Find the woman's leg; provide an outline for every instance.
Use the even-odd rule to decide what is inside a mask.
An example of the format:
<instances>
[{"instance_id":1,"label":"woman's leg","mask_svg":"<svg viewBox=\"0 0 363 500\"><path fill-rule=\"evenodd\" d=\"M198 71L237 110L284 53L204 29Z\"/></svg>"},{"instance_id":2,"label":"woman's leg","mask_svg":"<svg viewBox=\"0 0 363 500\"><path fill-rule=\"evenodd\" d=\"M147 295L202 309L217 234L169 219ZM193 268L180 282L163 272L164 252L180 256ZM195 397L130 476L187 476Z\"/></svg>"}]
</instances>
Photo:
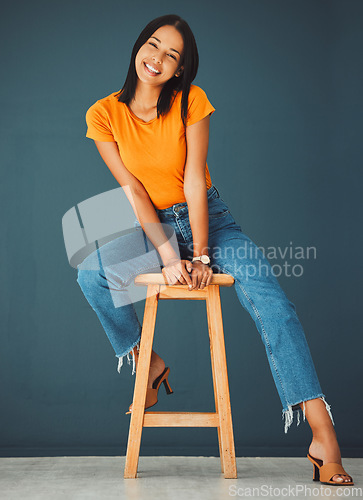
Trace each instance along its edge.
<instances>
[{"instance_id":1,"label":"woman's leg","mask_svg":"<svg viewBox=\"0 0 363 500\"><path fill-rule=\"evenodd\" d=\"M272 271L271 266L261 251L242 231L233 218L222 199L214 203L215 205L209 226L209 241L211 264L215 272L222 272L232 275L235 279L235 288L239 301L252 317L260 334L264 344L270 367L283 408L283 416L285 420L285 433L292 423L294 411L298 411L298 425L300 422L300 407L314 432L310 450L312 455L327 462L341 463L339 448L333 426L333 421L330 408L322 392L302 326L297 316L294 304L288 300ZM348 480L346 476L341 477Z\"/></svg>"},{"instance_id":2,"label":"woman's leg","mask_svg":"<svg viewBox=\"0 0 363 500\"><path fill-rule=\"evenodd\" d=\"M271 266L261 251L241 229L235 222L231 214L227 213L223 217L211 219L209 240L211 263L213 268L217 271L232 275L235 279L235 287L238 298L243 307L248 311L255 323L264 345L272 374L282 404L285 421L285 433L293 421L293 410L299 410L298 404L303 401L318 398L324 398L311 356L302 326L297 316L294 304L288 300L272 271Z\"/></svg>"},{"instance_id":3,"label":"woman's leg","mask_svg":"<svg viewBox=\"0 0 363 500\"><path fill-rule=\"evenodd\" d=\"M305 414L311 428L313 434L313 438L309 448L310 455L323 461L323 463L335 463L342 464L341 455L336 433L322 400L318 399L314 399L300 403L301 410L305 405ZM346 475L337 474L332 477L332 481L347 482L351 481L350 477Z\"/></svg>"},{"instance_id":4,"label":"woman's leg","mask_svg":"<svg viewBox=\"0 0 363 500\"><path fill-rule=\"evenodd\" d=\"M123 358L126 354L128 363L131 363L129 355L138 348L142 329L135 310L134 303L146 298L146 287L137 287L132 283L135 276L143 272L161 272L161 262L155 249L141 228L139 228L104 245L91 254L78 267L78 274L77 281L88 302L96 313L119 360L117 368L119 372L123 363ZM154 353L152 361L159 366L161 358ZM133 365L133 374L135 371L135 357L132 355Z\"/></svg>"}]
</instances>

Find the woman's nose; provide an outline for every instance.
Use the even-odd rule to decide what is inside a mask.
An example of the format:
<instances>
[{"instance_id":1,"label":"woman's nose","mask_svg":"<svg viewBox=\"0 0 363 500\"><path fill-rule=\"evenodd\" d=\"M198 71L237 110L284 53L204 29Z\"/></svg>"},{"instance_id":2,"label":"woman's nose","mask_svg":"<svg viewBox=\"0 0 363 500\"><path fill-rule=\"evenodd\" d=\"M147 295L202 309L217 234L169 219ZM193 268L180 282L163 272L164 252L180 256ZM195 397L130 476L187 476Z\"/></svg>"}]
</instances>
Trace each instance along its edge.
<instances>
[{"instance_id":1,"label":"woman's nose","mask_svg":"<svg viewBox=\"0 0 363 500\"><path fill-rule=\"evenodd\" d=\"M160 64L161 62L161 61L160 57L159 57L155 55L153 55L153 62L154 60L156 64Z\"/></svg>"}]
</instances>

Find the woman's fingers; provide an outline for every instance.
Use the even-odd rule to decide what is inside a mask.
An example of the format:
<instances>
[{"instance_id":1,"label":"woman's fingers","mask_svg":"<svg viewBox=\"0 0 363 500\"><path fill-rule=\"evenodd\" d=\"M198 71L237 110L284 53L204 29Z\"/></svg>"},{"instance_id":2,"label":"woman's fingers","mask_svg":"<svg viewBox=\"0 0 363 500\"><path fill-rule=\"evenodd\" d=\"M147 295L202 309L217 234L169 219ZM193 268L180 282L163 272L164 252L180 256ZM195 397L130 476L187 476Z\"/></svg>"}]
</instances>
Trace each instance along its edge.
<instances>
[{"instance_id":1,"label":"woman's fingers","mask_svg":"<svg viewBox=\"0 0 363 500\"><path fill-rule=\"evenodd\" d=\"M175 284L172 281L172 276L170 276L168 271L163 268L162 269L162 273L163 275L166 280L167 284Z\"/></svg>"},{"instance_id":2,"label":"woman's fingers","mask_svg":"<svg viewBox=\"0 0 363 500\"><path fill-rule=\"evenodd\" d=\"M162 269L163 274L166 278L168 284L175 284L179 282L182 284L186 284L188 285L193 283L190 277L189 273L192 269L192 263L187 260L180 260L170 264L166 266Z\"/></svg>"},{"instance_id":3,"label":"woman's fingers","mask_svg":"<svg viewBox=\"0 0 363 500\"><path fill-rule=\"evenodd\" d=\"M187 284L188 285L192 283L190 276L188 271L192 269L191 262L186 260L182 260L180 264L180 268L178 265L178 273L179 271L178 277L179 281L183 284Z\"/></svg>"},{"instance_id":4,"label":"woman's fingers","mask_svg":"<svg viewBox=\"0 0 363 500\"><path fill-rule=\"evenodd\" d=\"M197 288L202 289L205 287L205 284L207 280L207 272L205 272L198 276L198 281Z\"/></svg>"},{"instance_id":5,"label":"woman's fingers","mask_svg":"<svg viewBox=\"0 0 363 500\"><path fill-rule=\"evenodd\" d=\"M194 271L194 269L193 268L192 277L192 283L193 289L199 288L198 287L198 271Z\"/></svg>"},{"instance_id":6,"label":"woman's fingers","mask_svg":"<svg viewBox=\"0 0 363 500\"><path fill-rule=\"evenodd\" d=\"M211 268L211 270L208 277L206 285L207 286L209 285L212 279L213 275L213 271Z\"/></svg>"},{"instance_id":7,"label":"woman's fingers","mask_svg":"<svg viewBox=\"0 0 363 500\"><path fill-rule=\"evenodd\" d=\"M210 268L210 271L206 271L203 276L201 282L199 286L200 289L202 289L209 285L211 281L213 274L213 272Z\"/></svg>"},{"instance_id":8,"label":"woman's fingers","mask_svg":"<svg viewBox=\"0 0 363 500\"><path fill-rule=\"evenodd\" d=\"M212 269L208 266L201 263L195 264L193 265L191 261L186 260L183 260L173 263L168 266L163 268L163 273L167 280L168 284L175 284L178 282L189 286L189 290L198 289L203 289L210 284L213 273Z\"/></svg>"},{"instance_id":9,"label":"woman's fingers","mask_svg":"<svg viewBox=\"0 0 363 500\"><path fill-rule=\"evenodd\" d=\"M187 285L192 285L192 280L189 273L192 271L192 267L193 267L191 262L187 260L183 260L182 263L182 275Z\"/></svg>"},{"instance_id":10,"label":"woman's fingers","mask_svg":"<svg viewBox=\"0 0 363 500\"><path fill-rule=\"evenodd\" d=\"M207 280L206 275L206 273L204 273L200 276L200 280L198 282L198 287L196 288L200 289L204 288L205 284Z\"/></svg>"},{"instance_id":11,"label":"woman's fingers","mask_svg":"<svg viewBox=\"0 0 363 500\"><path fill-rule=\"evenodd\" d=\"M202 264L198 264L193 268L192 277L193 287L190 289L203 289L210 284L212 278L213 272L213 271L209 266Z\"/></svg>"},{"instance_id":12,"label":"woman's fingers","mask_svg":"<svg viewBox=\"0 0 363 500\"><path fill-rule=\"evenodd\" d=\"M175 268L175 266L170 266L162 268L162 273L165 278L167 282L167 284L172 285L177 283L178 281L178 272Z\"/></svg>"}]
</instances>

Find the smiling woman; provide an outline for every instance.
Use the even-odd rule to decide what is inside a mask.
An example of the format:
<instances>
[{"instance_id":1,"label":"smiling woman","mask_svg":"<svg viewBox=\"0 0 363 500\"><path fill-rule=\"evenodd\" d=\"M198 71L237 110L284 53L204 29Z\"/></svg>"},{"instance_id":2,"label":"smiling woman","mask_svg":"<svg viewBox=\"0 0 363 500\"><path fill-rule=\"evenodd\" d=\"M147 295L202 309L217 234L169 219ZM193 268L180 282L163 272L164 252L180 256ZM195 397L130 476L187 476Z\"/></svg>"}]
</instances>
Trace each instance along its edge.
<instances>
[{"instance_id":1,"label":"smiling woman","mask_svg":"<svg viewBox=\"0 0 363 500\"><path fill-rule=\"evenodd\" d=\"M341 465L341 458L330 409L320 385L304 332L294 305L282 290L268 260L236 222L228 206L212 183L207 161L210 116L215 110L203 89L192 83L197 74L199 59L196 43L189 25L177 15L166 15L152 20L140 34L133 48L126 80L120 91L111 94L95 102L86 113L87 137L93 139L100 154L118 183L122 186L139 222L134 234L119 237L89 255L78 269L78 282L88 301L98 316L115 351L120 371L124 356L132 355L135 364L142 329L128 295L127 284L140 272L155 272L155 266L160 265L167 283L188 284L190 290L208 287L214 271L232 275L238 300L254 321L263 344L281 403L286 433L292 422L294 413L307 419L313 431L313 439L308 451L323 479L329 477L329 484L354 484ZM149 389L165 369L165 361L153 351L149 376ZM178 249L174 247L164 231L165 226L174 234ZM146 408L154 404L146 397ZM150 250L143 254L150 243Z\"/></svg>"}]
</instances>

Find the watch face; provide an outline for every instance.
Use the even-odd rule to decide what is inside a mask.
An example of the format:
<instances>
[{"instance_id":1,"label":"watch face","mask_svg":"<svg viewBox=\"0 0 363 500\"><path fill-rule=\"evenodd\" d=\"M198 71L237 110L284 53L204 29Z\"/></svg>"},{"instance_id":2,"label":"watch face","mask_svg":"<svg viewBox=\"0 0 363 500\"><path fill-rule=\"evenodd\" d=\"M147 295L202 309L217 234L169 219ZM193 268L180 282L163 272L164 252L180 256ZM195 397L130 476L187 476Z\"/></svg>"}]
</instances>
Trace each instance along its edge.
<instances>
[{"instance_id":1,"label":"watch face","mask_svg":"<svg viewBox=\"0 0 363 500\"><path fill-rule=\"evenodd\" d=\"M201 259L202 263L207 264L209 264L210 260L208 256L203 256L205 255L201 256Z\"/></svg>"}]
</instances>

